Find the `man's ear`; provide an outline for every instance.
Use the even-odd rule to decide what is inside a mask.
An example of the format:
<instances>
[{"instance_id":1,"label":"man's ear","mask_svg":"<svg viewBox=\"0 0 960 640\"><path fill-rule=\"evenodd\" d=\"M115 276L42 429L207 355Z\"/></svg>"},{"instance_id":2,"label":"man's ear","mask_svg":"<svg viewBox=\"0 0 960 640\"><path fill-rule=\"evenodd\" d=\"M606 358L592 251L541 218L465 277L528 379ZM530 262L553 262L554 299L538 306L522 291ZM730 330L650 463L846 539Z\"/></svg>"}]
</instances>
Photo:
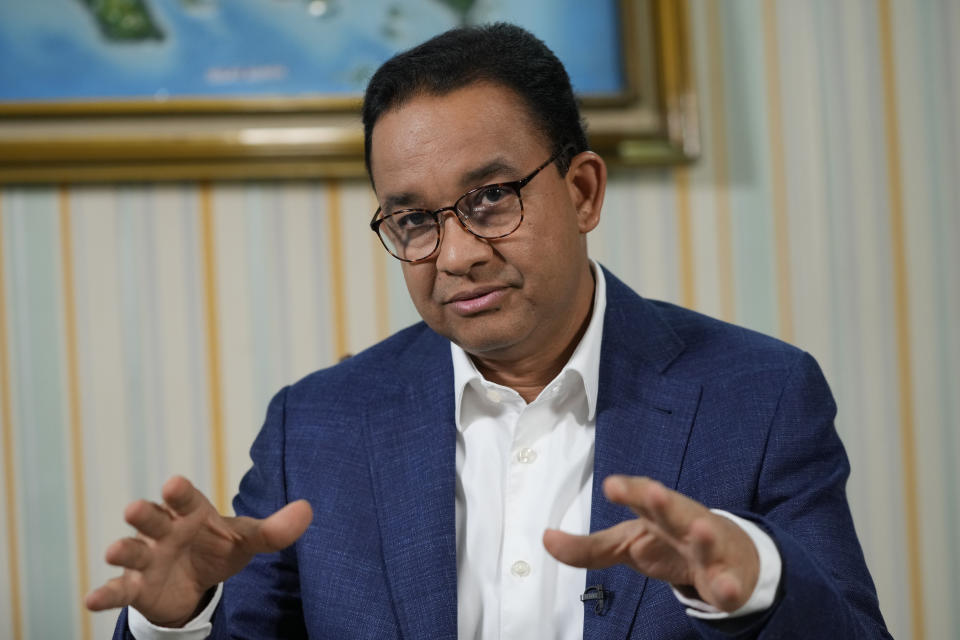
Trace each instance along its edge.
<instances>
[{"instance_id":1,"label":"man's ear","mask_svg":"<svg viewBox=\"0 0 960 640\"><path fill-rule=\"evenodd\" d=\"M600 156L590 151L585 151L573 157L565 179L571 199L577 211L578 226L581 233L586 233L594 229L599 222L605 191L607 176L606 165Z\"/></svg>"}]
</instances>

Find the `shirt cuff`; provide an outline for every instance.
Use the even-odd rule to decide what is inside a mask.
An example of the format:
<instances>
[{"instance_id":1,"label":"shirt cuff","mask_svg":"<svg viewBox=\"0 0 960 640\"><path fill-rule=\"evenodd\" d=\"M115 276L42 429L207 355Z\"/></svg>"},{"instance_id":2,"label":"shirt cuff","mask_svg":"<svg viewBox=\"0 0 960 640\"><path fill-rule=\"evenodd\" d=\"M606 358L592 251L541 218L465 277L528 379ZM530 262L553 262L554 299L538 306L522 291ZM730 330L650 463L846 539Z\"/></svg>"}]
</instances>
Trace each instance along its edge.
<instances>
[{"instance_id":1,"label":"shirt cuff","mask_svg":"<svg viewBox=\"0 0 960 640\"><path fill-rule=\"evenodd\" d=\"M754 523L722 510L712 508L712 512L725 517L737 524L750 538L758 552L759 560L759 573L757 583L752 594L746 603L733 612L725 612L698 599L686 597L675 588L672 588L674 594L681 603L687 606L686 612L689 616L707 620L718 620L739 617L767 610L773 605L779 585L782 568L782 561L779 552L770 536Z\"/></svg>"},{"instance_id":2,"label":"shirt cuff","mask_svg":"<svg viewBox=\"0 0 960 640\"><path fill-rule=\"evenodd\" d=\"M210 634L212 630L211 620L222 595L224 585L220 582L209 604L193 619L181 628L168 628L157 626L150 622L138 611L132 607L128 607L128 626L132 636L137 640L205 640Z\"/></svg>"}]
</instances>

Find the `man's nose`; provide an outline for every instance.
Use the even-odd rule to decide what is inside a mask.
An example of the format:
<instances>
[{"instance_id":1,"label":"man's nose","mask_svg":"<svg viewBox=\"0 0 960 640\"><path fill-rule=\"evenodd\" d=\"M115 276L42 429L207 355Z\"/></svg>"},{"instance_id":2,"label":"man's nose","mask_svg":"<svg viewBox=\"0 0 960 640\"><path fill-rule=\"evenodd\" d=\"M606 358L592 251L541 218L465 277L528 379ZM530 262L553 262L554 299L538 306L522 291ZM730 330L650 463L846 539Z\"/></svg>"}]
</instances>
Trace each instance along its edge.
<instances>
[{"instance_id":1,"label":"man's nose","mask_svg":"<svg viewBox=\"0 0 960 640\"><path fill-rule=\"evenodd\" d=\"M492 248L487 241L472 234L463 227L453 212L443 216L443 231L441 241L436 260L436 269L456 275L465 275L474 267L488 260L492 254Z\"/></svg>"}]
</instances>

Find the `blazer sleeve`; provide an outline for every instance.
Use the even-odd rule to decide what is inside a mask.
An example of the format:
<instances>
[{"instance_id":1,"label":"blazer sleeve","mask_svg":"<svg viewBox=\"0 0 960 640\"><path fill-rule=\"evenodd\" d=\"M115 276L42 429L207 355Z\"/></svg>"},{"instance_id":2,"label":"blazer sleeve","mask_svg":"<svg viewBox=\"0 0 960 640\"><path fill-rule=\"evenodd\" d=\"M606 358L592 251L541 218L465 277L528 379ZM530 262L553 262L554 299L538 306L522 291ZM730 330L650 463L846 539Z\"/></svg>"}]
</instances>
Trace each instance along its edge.
<instances>
[{"instance_id":1,"label":"blazer sleeve","mask_svg":"<svg viewBox=\"0 0 960 640\"><path fill-rule=\"evenodd\" d=\"M214 617L212 638L228 637L257 639L278 638L306 638L296 552L298 542L283 551L255 556L245 569L225 582L222 600ZM289 503L287 494L285 410L288 388L284 388L271 400L264 425L251 448L252 467L243 478L233 504L236 515L265 518Z\"/></svg>"},{"instance_id":2,"label":"blazer sleeve","mask_svg":"<svg viewBox=\"0 0 960 640\"><path fill-rule=\"evenodd\" d=\"M764 638L794 637L801 629L803 637L889 638L879 608L877 595L856 535L844 488L850 471L849 462L834 426L836 407L826 382L814 358L803 352L787 378L770 427L755 495L755 503L749 512L734 512L758 523L773 537L782 559L781 581L776 602L765 614L752 615L743 627L732 621L721 625L690 619L705 638L755 637Z\"/></svg>"}]
</instances>

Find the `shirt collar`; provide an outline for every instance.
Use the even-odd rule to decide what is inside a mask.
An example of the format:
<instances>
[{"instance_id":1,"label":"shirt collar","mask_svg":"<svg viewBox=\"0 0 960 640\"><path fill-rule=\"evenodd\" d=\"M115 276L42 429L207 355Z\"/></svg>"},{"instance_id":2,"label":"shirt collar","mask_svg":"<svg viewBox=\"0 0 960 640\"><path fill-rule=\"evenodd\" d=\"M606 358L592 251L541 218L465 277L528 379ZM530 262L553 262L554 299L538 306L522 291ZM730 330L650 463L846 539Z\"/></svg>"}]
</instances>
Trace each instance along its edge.
<instances>
[{"instance_id":1,"label":"shirt collar","mask_svg":"<svg viewBox=\"0 0 960 640\"><path fill-rule=\"evenodd\" d=\"M554 380L560 380L570 372L574 373L581 379L588 404L588 420L592 422L595 418L596 404L598 392L600 356L606 299L606 290L603 272L597 263L589 260L595 281L595 287L592 313L587 329L569 360ZM458 430L462 431L464 426L461 419L461 412L463 395L467 385L475 381L485 384L492 384L484 379L467 353L459 346L451 342L451 352L454 374L455 408L456 423Z\"/></svg>"}]
</instances>

